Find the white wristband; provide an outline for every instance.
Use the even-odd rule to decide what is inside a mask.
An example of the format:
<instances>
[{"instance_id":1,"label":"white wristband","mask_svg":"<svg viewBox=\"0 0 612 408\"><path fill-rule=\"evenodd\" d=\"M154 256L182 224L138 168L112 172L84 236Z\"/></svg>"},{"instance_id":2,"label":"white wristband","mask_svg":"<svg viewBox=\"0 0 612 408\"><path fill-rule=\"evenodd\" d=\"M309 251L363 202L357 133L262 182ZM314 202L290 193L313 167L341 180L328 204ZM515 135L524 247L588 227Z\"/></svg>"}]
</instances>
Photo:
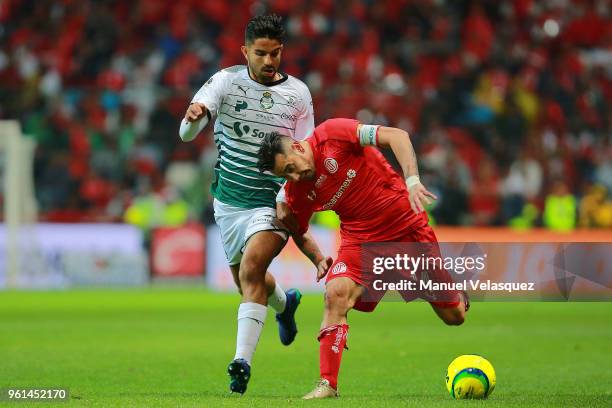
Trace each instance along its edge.
<instances>
[{"instance_id":1,"label":"white wristband","mask_svg":"<svg viewBox=\"0 0 612 408\"><path fill-rule=\"evenodd\" d=\"M417 184L420 184L420 180L418 175L414 175L406 178L405 181L408 188L410 188Z\"/></svg>"}]
</instances>

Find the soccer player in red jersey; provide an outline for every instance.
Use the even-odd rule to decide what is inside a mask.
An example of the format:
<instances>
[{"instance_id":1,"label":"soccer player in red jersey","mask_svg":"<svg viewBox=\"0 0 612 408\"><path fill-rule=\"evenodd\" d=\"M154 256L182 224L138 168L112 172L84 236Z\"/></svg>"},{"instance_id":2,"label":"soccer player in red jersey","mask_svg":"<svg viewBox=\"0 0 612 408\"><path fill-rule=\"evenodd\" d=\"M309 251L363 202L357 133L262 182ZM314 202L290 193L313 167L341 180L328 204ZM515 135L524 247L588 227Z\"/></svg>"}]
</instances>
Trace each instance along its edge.
<instances>
[{"instance_id":1,"label":"soccer player in red jersey","mask_svg":"<svg viewBox=\"0 0 612 408\"><path fill-rule=\"evenodd\" d=\"M293 213L295 226L293 233L294 240L316 265L327 264L329 268L318 268L317 281L326 276L325 311L318 339L320 343L320 381L315 389L303 398L316 398L337 397L337 381L341 359L348 331L347 312L352 309L367 312L373 311L384 292L373 298L364 296L374 277L372 272L361 270L361 244L368 242L411 242L430 243L439 255L436 237L430 225L423 206L436 197L424 187L419 180L416 156L407 133L400 129L361 124L351 119L330 119L318 126L310 137L302 141L296 141L286 136L277 134L267 135L259 151L258 169L286 178L285 199ZM309 219L314 211L334 210L341 220L341 243L335 263L324 257L307 232ZM443 301L428 300L439 317L450 326L463 324L468 304L465 294L459 291L449 291ZM376 147L391 148L402 168L405 180L394 171ZM437 270L430 278L439 282L453 282L446 270ZM401 293L405 300L413 300L418 295Z\"/></svg>"}]
</instances>

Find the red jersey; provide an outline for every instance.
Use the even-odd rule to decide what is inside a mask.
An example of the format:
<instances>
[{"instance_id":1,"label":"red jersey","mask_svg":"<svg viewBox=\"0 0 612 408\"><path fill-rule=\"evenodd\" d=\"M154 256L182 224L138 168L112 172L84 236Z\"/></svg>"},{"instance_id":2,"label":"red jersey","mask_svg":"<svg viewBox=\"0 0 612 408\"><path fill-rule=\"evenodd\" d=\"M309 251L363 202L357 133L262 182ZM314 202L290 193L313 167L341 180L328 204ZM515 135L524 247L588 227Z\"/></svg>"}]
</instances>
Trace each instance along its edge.
<instances>
[{"instance_id":1,"label":"red jersey","mask_svg":"<svg viewBox=\"0 0 612 408\"><path fill-rule=\"evenodd\" d=\"M307 139L313 151L316 175L313 181L287 182L285 186L287 203L296 215L302 233L307 232L309 219L314 211L332 210L338 214L341 222L341 236L343 245L367 242L377 242L392 241L404 237L407 230L428 224L426 214L416 215L411 208L405 182L391 167L377 148L369 146L361 147L357 133L358 121L347 119L330 119L315 128L313 135Z\"/></svg>"}]
</instances>

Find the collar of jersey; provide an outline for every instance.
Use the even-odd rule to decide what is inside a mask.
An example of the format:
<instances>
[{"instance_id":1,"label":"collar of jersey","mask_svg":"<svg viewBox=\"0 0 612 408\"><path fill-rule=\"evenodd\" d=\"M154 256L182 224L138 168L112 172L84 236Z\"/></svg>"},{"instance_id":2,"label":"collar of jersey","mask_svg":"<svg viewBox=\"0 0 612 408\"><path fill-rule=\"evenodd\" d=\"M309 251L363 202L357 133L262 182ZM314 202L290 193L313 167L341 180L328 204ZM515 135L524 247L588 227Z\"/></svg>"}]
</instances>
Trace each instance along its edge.
<instances>
[{"instance_id":1,"label":"collar of jersey","mask_svg":"<svg viewBox=\"0 0 612 408\"><path fill-rule=\"evenodd\" d=\"M288 75L286 73L279 71L278 72L281 76L281 78L275 81L268 83L261 83L253 79L250 74L250 70L248 66L247 67L247 75L250 80L258 84L268 87L274 86L280 84L284 82L288 79Z\"/></svg>"}]
</instances>

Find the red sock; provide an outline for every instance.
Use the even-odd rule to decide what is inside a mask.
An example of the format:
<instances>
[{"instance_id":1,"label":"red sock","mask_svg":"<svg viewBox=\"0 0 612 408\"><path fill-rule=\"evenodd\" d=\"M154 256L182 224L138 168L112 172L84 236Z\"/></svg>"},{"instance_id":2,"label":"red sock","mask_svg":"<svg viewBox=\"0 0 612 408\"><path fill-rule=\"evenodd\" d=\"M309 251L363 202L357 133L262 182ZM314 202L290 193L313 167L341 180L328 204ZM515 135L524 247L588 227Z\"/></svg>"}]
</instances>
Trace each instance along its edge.
<instances>
[{"instance_id":1,"label":"red sock","mask_svg":"<svg viewBox=\"0 0 612 408\"><path fill-rule=\"evenodd\" d=\"M349 326L345 324L328 326L320 331L318 339L320 343L320 377L328 380L331 386L337 390L337 381L343 350L346 346L346 342Z\"/></svg>"}]
</instances>

